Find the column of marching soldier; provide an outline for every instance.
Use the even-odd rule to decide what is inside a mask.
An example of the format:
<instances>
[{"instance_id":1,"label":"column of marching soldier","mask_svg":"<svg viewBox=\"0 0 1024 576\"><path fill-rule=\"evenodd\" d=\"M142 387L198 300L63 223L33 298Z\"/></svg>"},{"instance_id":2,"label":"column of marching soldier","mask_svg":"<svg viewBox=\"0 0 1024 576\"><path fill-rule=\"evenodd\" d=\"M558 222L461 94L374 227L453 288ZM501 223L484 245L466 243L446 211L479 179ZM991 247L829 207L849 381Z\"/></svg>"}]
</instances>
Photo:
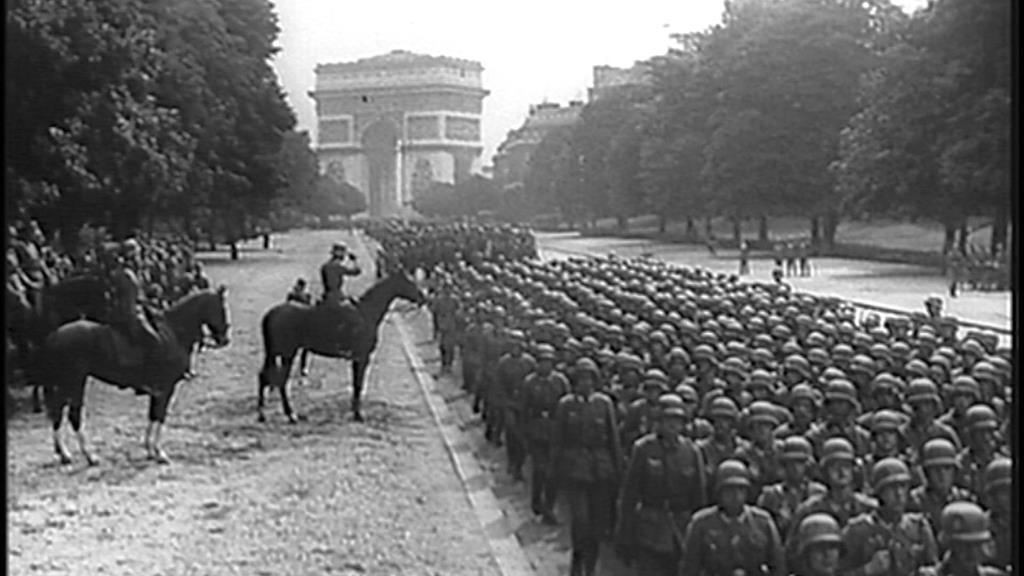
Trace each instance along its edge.
<instances>
[{"instance_id":1,"label":"column of marching soldier","mask_svg":"<svg viewBox=\"0 0 1024 576\"><path fill-rule=\"evenodd\" d=\"M600 546L608 541L637 574L867 576L998 574L1011 571L1011 354L992 334L960 331L954 318L914 313L906 317L863 316L841 300L795 294L782 285L740 284L736 278L639 259L604 258L541 262L519 244L527 232L509 227L463 225L460 235L438 225L390 223L369 232L391 251L383 257L415 266L418 257L401 248L431 246L434 320L445 372L451 370L458 350L463 386L472 394L490 442L506 446L510 473L518 480L529 459L532 508L546 523L555 524L556 494L568 503L572 548L571 574L594 574Z\"/></svg>"}]
</instances>

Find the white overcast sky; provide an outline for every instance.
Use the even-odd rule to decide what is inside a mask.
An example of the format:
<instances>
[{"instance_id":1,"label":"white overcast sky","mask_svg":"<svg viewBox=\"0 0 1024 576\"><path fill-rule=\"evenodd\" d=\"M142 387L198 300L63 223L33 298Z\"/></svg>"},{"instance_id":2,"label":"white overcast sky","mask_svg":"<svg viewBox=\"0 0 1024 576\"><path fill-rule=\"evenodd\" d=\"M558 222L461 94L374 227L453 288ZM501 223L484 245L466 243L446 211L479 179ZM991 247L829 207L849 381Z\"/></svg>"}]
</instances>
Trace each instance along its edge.
<instances>
[{"instance_id":1,"label":"white overcast sky","mask_svg":"<svg viewBox=\"0 0 1024 576\"><path fill-rule=\"evenodd\" d=\"M493 153L508 131L522 124L530 104L546 101L562 103L585 98L595 65L629 66L636 61L664 53L670 44L669 33L700 30L719 21L723 6L723 0L615 0L598 2L590 0L505 0L497 3L472 0L274 0L282 31L278 43L281 50L274 63L302 129L315 133L315 111L307 92L313 88L315 64L348 61L401 49L431 55L444 55L479 61L483 66L483 86L492 93L484 99L482 126L484 164L490 164ZM927 0L894 0L909 11L925 4Z\"/></svg>"}]
</instances>

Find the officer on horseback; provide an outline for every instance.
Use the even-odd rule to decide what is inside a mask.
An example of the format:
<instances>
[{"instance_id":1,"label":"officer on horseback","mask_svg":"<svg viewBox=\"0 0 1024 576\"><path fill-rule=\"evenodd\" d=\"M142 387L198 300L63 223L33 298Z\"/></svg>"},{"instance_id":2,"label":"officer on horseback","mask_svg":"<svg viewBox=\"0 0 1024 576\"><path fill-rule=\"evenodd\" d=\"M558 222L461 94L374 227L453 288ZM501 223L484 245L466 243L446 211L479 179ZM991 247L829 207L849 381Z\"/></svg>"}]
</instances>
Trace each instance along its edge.
<instances>
[{"instance_id":1,"label":"officer on horseback","mask_svg":"<svg viewBox=\"0 0 1024 576\"><path fill-rule=\"evenodd\" d=\"M362 273L354 254L349 252L344 244L337 242L332 246L330 259L321 266L320 271L324 292L322 297L321 304L336 313L339 319L336 336L339 342L345 342L360 320L357 310L349 298L345 297L342 288L346 276L356 276Z\"/></svg>"},{"instance_id":2,"label":"officer on horseback","mask_svg":"<svg viewBox=\"0 0 1024 576\"><path fill-rule=\"evenodd\" d=\"M122 243L122 257L115 256L114 265L110 276L113 300L112 323L125 328L128 336L133 340L142 339L145 350L154 351L161 341L159 335L146 316L142 304L142 287L136 269L140 250L137 241L130 239Z\"/></svg>"}]
</instances>

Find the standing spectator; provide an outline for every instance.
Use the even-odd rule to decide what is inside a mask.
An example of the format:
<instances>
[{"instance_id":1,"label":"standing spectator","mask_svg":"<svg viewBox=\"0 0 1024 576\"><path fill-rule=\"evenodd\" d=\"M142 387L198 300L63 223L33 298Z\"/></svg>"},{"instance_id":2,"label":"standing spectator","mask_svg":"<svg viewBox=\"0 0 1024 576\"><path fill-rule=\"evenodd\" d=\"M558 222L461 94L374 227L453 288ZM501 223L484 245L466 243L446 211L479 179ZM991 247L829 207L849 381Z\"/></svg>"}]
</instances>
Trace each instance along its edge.
<instances>
[{"instance_id":1,"label":"standing spectator","mask_svg":"<svg viewBox=\"0 0 1024 576\"><path fill-rule=\"evenodd\" d=\"M785 270L787 278L788 277L797 275L797 259L796 248L793 242L787 242L785 250Z\"/></svg>"},{"instance_id":2,"label":"standing spectator","mask_svg":"<svg viewBox=\"0 0 1024 576\"><path fill-rule=\"evenodd\" d=\"M810 245L806 242L801 242L799 249L799 275L802 277L811 277L811 269L809 261L810 253Z\"/></svg>"},{"instance_id":3,"label":"standing spectator","mask_svg":"<svg viewBox=\"0 0 1024 576\"><path fill-rule=\"evenodd\" d=\"M742 241L740 245L739 262L739 274L741 276L750 274L750 269L749 262L750 252L749 245L746 241Z\"/></svg>"}]
</instances>

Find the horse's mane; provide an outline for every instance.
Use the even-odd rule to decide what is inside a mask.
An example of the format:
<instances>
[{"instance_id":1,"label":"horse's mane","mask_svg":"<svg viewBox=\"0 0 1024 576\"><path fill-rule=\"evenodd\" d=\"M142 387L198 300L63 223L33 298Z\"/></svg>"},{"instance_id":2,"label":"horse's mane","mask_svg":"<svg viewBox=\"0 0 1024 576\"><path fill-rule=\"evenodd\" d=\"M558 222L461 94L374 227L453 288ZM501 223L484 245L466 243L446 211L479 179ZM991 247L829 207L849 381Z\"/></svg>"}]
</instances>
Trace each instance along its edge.
<instances>
[{"instance_id":1,"label":"horse's mane","mask_svg":"<svg viewBox=\"0 0 1024 576\"><path fill-rule=\"evenodd\" d=\"M192 306L200 299L209 296L215 292L211 289L206 289L195 292L193 292L182 297L168 308L165 312L165 314L174 314Z\"/></svg>"},{"instance_id":2,"label":"horse's mane","mask_svg":"<svg viewBox=\"0 0 1024 576\"><path fill-rule=\"evenodd\" d=\"M395 272L376 282L369 288L358 298L357 302L361 305L365 304L376 299L378 293L382 291L389 285L396 280L398 275L402 274L402 272Z\"/></svg>"}]
</instances>

